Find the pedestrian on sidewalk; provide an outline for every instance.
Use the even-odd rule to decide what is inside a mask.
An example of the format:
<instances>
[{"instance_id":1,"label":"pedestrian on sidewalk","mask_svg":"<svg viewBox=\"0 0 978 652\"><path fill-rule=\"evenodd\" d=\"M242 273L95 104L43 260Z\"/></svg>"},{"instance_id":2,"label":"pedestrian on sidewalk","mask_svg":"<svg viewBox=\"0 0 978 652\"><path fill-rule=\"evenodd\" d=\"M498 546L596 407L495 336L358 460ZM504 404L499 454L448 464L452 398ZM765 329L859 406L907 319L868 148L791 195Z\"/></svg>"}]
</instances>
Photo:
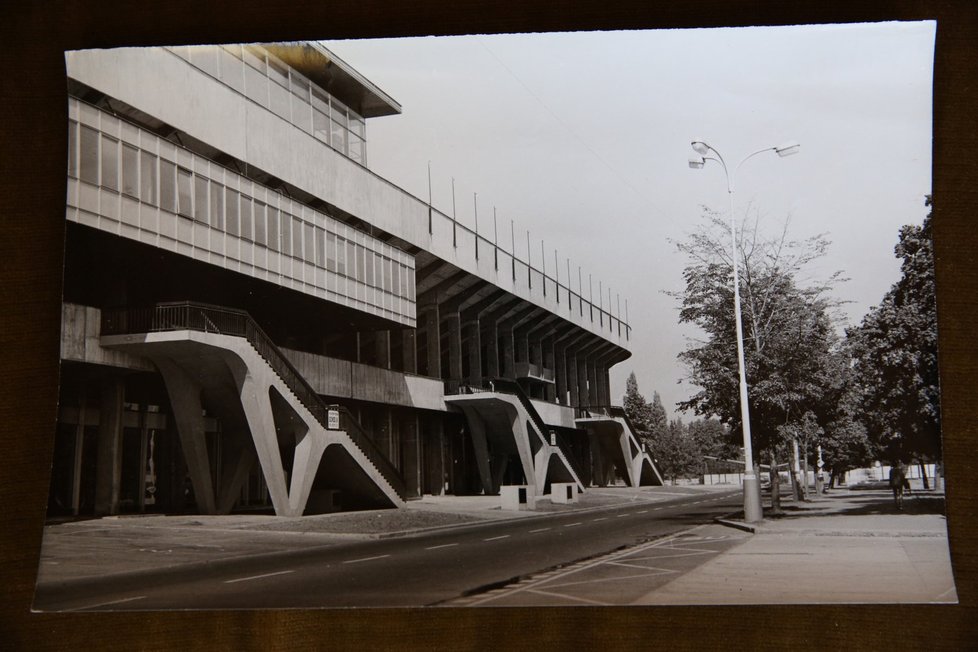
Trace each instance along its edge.
<instances>
[{"instance_id":1,"label":"pedestrian on sidewalk","mask_svg":"<svg viewBox=\"0 0 978 652\"><path fill-rule=\"evenodd\" d=\"M902 461L897 460L891 467L889 483L894 495L894 499L897 509L902 511L904 490L909 485Z\"/></svg>"}]
</instances>

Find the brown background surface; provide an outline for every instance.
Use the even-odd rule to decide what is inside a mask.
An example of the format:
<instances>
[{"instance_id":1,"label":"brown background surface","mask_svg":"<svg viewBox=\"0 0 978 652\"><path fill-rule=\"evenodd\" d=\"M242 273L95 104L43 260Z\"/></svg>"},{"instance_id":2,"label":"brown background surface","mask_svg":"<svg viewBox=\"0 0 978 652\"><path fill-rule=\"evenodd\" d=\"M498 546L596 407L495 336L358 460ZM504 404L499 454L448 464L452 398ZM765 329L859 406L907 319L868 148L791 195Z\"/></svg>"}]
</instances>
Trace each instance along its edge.
<instances>
[{"instance_id":1,"label":"brown background surface","mask_svg":"<svg viewBox=\"0 0 978 652\"><path fill-rule=\"evenodd\" d=\"M7 649L284 648L510 649L547 648L608 649L814 647L833 649L889 648L974 649L978 643L975 477L976 387L978 360L974 322L978 302L976 184L978 148L978 14L972 1L788 1L712 0L678 2L611 0L385 1L296 1L280 6L263 0L205 3L177 0L159 3L64 1L3 4L0 10L0 162L0 497L3 521L0 535L0 646ZM56 412L65 190L66 106L63 50L99 47L441 34L793 24L938 19L935 73L934 209L949 527L960 606L859 606L650 608L438 609L30 614L45 506ZM866 165L873 165L872 152L863 154Z\"/></svg>"}]
</instances>

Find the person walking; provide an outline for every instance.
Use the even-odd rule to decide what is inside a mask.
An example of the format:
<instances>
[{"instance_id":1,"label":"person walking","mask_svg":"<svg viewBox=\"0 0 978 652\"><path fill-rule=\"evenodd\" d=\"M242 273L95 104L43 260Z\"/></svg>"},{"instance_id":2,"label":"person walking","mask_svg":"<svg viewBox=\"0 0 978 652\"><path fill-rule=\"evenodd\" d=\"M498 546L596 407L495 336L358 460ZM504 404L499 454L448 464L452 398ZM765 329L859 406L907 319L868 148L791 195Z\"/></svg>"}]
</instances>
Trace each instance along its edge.
<instances>
[{"instance_id":1,"label":"person walking","mask_svg":"<svg viewBox=\"0 0 978 652\"><path fill-rule=\"evenodd\" d=\"M902 511L903 503L904 490L908 483L906 477L905 470L902 461L897 460L892 466L890 473L889 483L894 495L894 499L897 509Z\"/></svg>"}]
</instances>

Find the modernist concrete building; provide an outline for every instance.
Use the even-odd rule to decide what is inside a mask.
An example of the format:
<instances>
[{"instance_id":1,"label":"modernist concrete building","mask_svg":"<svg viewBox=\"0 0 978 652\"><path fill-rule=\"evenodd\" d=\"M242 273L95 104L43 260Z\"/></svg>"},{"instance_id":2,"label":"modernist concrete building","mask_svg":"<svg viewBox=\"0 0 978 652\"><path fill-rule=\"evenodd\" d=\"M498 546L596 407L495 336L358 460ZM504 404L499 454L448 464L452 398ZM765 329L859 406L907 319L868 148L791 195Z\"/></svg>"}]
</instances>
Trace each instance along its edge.
<instances>
[{"instance_id":1,"label":"modernist concrete building","mask_svg":"<svg viewBox=\"0 0 978 652\"><path fill-rule=\"evenodd\" d=\"M521 484L542 495L553 482L575 483L579 489L610 482L661 483L661 479L609 395L608 369L629 356L630 328L620 315L590 302L555 270L537 269L368 169L365 121L400 113L396 101L318 43L156 48L71 52L67 57L69 100L66 249L61 392L49 508L51 516L149 511L218 513L269 508L282 515L397 505L425 494L498 492L502 485Z\"/></svg>"}]
</instances>

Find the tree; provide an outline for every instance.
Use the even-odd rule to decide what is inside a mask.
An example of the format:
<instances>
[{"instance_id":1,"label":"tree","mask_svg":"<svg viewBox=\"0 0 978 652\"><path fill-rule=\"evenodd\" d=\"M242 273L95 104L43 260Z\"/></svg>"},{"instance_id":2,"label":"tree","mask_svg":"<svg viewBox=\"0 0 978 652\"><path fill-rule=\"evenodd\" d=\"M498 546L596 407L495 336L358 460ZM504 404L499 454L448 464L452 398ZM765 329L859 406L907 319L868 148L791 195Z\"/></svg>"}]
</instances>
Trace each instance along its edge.
<instances>
[{"instance_id":1,"label":"tree","mask_svg":"<svg viewBox=\"0 0 978 652\"><path fill-rule=\"evenodd\" d=\"M655 455L658 462L658 468L665 478L671 478L674 484L678 478L684 478L699 475L700 471L702 458L694 440L689 435L688 429L679 418L669 422L655 443Z\"/></svg>"},{"instance_id":2,"label":"tree","mask_svg":"<svg viewBox=\"0 0 978 652\"><path fill-rule=\"evenodd\" d=\"M784 427L800 422L812 407L825 400L833 383L832 353L839 344L833 312L838 305L828 293L842 278L838 272L822 282L801 285L802 273L811 262L823 256L829 243L823 235L796 242L787 237L787 222L778 238L763 238L756 219L741 231L737 249L741 288L746 372L749 390L752 440L758 460L768 458L775 469L779 449L791 432ZM725 245L729 238L726 221L711 213L705 225L677 247L691 260L684 270L685 290L674 295L681 301L680 322L694 324L705 333L705 339L693 342L679 357L686 364L689 379L701 389L678 407L706 416L715 416L728 425L739 446L741 429L732 280L732 257Z\"/></svg>"},{"instance_id":3,"label":"tree","mask_svg":"<svg viewBox=\"0 0 978 652\"><path fill-rule=\"evenodd\" d=\"M626 381L626 390L623 400L623 407L628 418L636 432L636 436L643 442L648 445L650 441L653 417L652 412L652 407L639 391L637 380L635 373L631 372Z\"/></svg>"},{"instance_id":4,"label":"tree","mask_svg":"<svg viewBox=\"0 0 978 652\"><path fill-rule=\"evenodd\" d=\"M939 385L937 362L937 326L931 217L929 213L920 226L908 225L901 228L894 254L901 259L901 277L883 298L880 305L870 310L858 327L849 330L847 335L853 351L856 389L861 406L860 419L873 443L888 460L905 462L915 457L927 460L939 460L941 455ZM926 197L925 206L931 206L931 199Z\"/></svg>"},{"instance_id":5,"label":"tree","mask_svg":"<svg viewBox=\"0 0 978 652\"><path fill-rule=\"evenodd\" d=\"M649 439L653 442L667 435L667 430L669 427L669 421L659 394L656 390L653 395L653 400L649 407L650 412L649 429Z\"/></svg>"},{"instance_id":6,"label":"tree","mask_svg":"<svg viewBox=\"0 0 978 652\"><path fill-rule=\"evenodd\" d=\"M699 458L709 456L724 459L732 459L737 457L738 451L729 442L729 436L726 429L718 419L695 419L687 425L688 434L697 449Z\"/></svg>"}]
</instances>

